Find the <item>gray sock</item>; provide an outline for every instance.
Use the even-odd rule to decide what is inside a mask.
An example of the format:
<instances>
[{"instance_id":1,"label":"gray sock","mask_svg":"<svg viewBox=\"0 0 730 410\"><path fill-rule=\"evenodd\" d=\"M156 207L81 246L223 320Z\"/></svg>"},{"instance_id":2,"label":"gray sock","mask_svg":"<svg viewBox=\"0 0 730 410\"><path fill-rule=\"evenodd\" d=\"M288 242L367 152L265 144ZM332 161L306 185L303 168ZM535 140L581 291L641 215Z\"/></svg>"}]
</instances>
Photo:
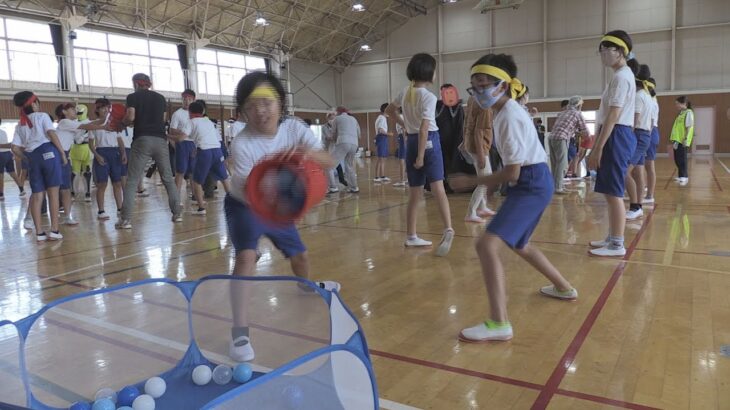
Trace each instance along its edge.
<instances>
[{"instance_id":1,"label":"gray sock","mask_svg":"<svg viewBox=\"0 0 730 410\"><path fill-rule=\"evenodd\" d=\"M610 236L609 234L608 241L608 248L614 250L618 249L622 249L624 246L624 237L622 236Z\"/></svg>"},{"instance_id":2,"label":"gray sock","mask_svg":"<svg viewBox=\"0 0 730 410\"><path fill-rule=\"evenodd\" d=\"M249 327L232 327L231 331L232 339L234 341L242 336L249 337ZM240 347L245 345L249 343L248 340L242 340L235 343L235 347Z\"/></svg>"}]
</instances>

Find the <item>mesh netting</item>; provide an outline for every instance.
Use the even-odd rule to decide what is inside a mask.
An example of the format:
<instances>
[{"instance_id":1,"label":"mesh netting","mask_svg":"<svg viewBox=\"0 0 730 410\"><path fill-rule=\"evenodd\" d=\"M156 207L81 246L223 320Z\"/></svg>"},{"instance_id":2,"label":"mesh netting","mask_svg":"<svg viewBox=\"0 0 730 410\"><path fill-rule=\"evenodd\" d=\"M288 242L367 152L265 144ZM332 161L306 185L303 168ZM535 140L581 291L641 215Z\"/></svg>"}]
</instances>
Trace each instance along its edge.
<instances>
[{"instance_id":1,"label":"mesh netting","mask_svg":"<svg viewBox=\"0 0 730 410\"><path fill-rule=\"evenodd\" d=\"M239 409L373 409L378 407L376 389L364 337L357 322L336 294L315 287L312 283L293 278L235 278L228 276L211 276L195 282L174 282L166 280L150 280L76 295L53 302L35 314L16 322L0 322L0 402L38 409L63 409L78 401L92 401L97 390L106 387L119 391L123 386L136 385L141 391L147 378L160 375L167 382L167 392L156 400L156 409L234 408ZM198 387L191 380L192 369L198 365L237 364L227 356L233 326L248 326L256 358L251 362L253 378L243 385L233 381L223 385L212 383Z\"/></svg>"}]
</instances>

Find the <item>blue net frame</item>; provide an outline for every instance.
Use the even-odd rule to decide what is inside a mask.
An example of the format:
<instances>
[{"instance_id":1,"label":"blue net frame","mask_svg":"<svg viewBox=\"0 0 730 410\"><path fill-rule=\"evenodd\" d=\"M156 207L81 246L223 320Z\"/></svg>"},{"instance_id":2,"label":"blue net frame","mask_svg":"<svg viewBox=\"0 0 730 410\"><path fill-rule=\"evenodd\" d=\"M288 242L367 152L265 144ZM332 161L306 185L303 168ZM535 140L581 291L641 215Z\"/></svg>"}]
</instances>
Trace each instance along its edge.
<instances>
[{"instance_id":1,"label":"blue net frame","mask_svg":"<svg viewBox=\"0 0 730 410\"><path fill-rule=\"evenodd\" d=\"M59 299L49 303L35 313L17 321L0 320L0 349L0 353L13 350L7 346L17 342L17 361L16 400L5 403L0 388L0 408L26 408L42 410L64 409L69 407L48 404L37 394L38 378L28 367L28 346L32 345L32 354L37 354L38 343L34 344L34 337L41 338L46 327L54 323L53 314L67 314L74 304L87 308L100 298L115 296L132 306L132 299L125 295L164 288L169 296L172 286L180 296L179 318L187 318L187 347L175 363L171 368L129 383L144 393L144 383L149 377L160 376L167 382L167 392L156 400L156 409L323 409L379 409L377 387L365 337L360 325L337 293L324 290L309 281L294 277L236 277L228 275L212 275L193 281L175 281L168 279L150 279L81 293ZM202 388L192 386L191 375L192 369L200 364L212 367L221 362L220 357L201 348L196 332L202 333L193 318L200 311L193 308L199 293L215 295L237 284L267 291L269 298L291 295L281 289L299 291L308 294L308 306L324 305L318 313L329 312L329 339L320 338L321 346L270 369L255 365L252 380L242 384L231 381L223 386L212 382ZM81 396L89 403L94 399L87 393ZM62 374L68 375L75 369L64 369ZM82 334L85 329L69 326ZM290 337L297 337L293 331L284 334ZM293 339L291 346L302 344ZM23 404L17 397L23 395ZM125 311L127 321L130 311ZM15 373L6 369L5 374Z\"/></svg>"}]
</instances>

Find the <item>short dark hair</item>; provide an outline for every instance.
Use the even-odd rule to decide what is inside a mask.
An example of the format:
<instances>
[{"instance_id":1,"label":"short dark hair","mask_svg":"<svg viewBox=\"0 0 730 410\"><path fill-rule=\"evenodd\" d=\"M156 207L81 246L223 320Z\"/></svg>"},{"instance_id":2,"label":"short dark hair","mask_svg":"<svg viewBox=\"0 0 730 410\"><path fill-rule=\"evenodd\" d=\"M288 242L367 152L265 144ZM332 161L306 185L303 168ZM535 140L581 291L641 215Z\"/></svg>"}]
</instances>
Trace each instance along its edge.
<instances>
[{"instance_id":1,"label":"short dark hair","mask_svg":"<svg viewBox=\"0 0 730 410\"><path fill-rule=\"evenodd\" d=\"M487 54L478 59L472 66L472 68L478 65L490 65L501 69L507 73L511 78L515 78L517 75L517 67L513 57L511 55L503 54ZM488 75L489 78L495 81L503 81L501 79ZM525 87L525 93L529 92L526 85ZM511 92L506 94L511 98Z\"/></svg>"},{"instance_id":2,"label":"short dark hair","mask_svg":"<svg viewBox=\"0 0 730 410\"><path fill-rule=\"evenodd\" d=\"M241 107L245 101L250 95L256 87L263 83L268 83L276 90L280 101L282 114L285 112L286 96L283 86L277 77L268 73L259 71L255 71L247 74L240 80L236 88L235 96L235 100L238 107Z\"/></svg>"},{"instance_id":3,"label":"short dark hair","mask_svg":"<svg viewBox=\"0 0 730 410\"><path fill-rule=\"evenodd\" d=\"M380 112L383 113L384 113L389 104L387 103L383 103L380 107Z\"/></svg>"},{"instance_id":4,"label":"short dark hair","mask_svg":"<svg viewBox=\"0 0 730 410\"><path fill-rule=\"evenodd\" d=\"M98 109L102 107L110 106L111 104L110 100L106 98L99 98L95 100L95 108L94 112L98 117L99 113Z\"/></svg>"},{"instance_id":5,"label":"short dark hair","mask_svg":"<svg viewBox=\"0 0 730 410\"><path fill-rule=\"evenodd\" d=\"M55 114L56 116L59 120L67 118L63 112L65 110L76 106L72 103L63 103L58 105L55 109Z\"/></svg>"},{"instance_id":6,"label":"short dark hair","mask_svg":"<svg viewBox=\"0 0 730 410\"><path fill-rule=\"evenodd\" d=\"M436 67L436 61L434 57L426 53L418 53L413 55L407 66L406 73L408 80L412 81L427 82L432 82Z\"/></svg>"},{"instance_id":7,"label":"short dark hair","mask_svg":"<svg viewBox=\"0 0 730 410\"><path fill-rule=\"evenodd\" d=\"M691 103L688 98L689 97L682 95L684 96L677 97L676 100L678 102L681 104L686 104L688 109L691 109L692 107Z\"/></svg>"},{"instance_id":8,"label":"short dark hair","mask_svg":"<svg viewBox=\"0 0 730 410\"><path fill-rule=\"evenodd\" d=\"M621 30L614 30L607 33L606 32L606 36L611 36L616 37L620 39L626 43L629 52L633 51L633 45L631 37L625 31ZM603 46L605 48L611 48L618 49L624 57L628 57L628 56L624 49L616 44L612 42L606 41L602 41L599 46Z\"/></svg>"},{"instance_id":9,"label":"short dark hair","mask_svg":"<svg viewBox=\"0 0 730 410\"><path fill-rule=\"evenodd\" d=\"M561 108L563 108L569 105L569 100L562 100L561 103Z\"/></svg>"},{"instance_id":10,"label":"short dark hair","mask_svg":"<svg viewBox=\"0 0 730 410\"><path fill-rule=\"evenodd\" d=\"M312 124L312 120L307 118L308 119L304 119L303 121L307 126L311 126Z\"/></svg>"},{"instance_id":11,"label":"short dark hair","mask_svg":"<svg viewBox=\"0 0 730 410\"><path fill-rule=\"evenodd\" d=\"M15 106L21 108L26 114L30 114L34 111L31 105L25 107L23 106L33 95L32 91L20 91L14 95L13 100Z\"/></svg>"},{"instance_id":12,"label":"short dark hair","mask_svg":"<svg viewBox=\"0 0 730 410\"><path fill-rule=\"evenodd\" d=\"M188 110L190 113L197 114L204 114L205 112L205 106L201 101L203 100L196 100L189 105Z\"/></svg>"},{"instance_id":13,"label":"short dark hair","mask_svg":"<svg viewBox=\"0 0 730 410\"><path fill-rule=\"evenodd\" d=\"M449 83L443 83L445 84L441 85L440 89L448 88L453 87L453 84Z\"/></svg>"},{"instance_id":14,"label":"short dark hair","mask_svg":"<svg viewBox=\"0 0 730 410\"><path fill-rule=\"evenodd\" d=\"M189 89L185 89L182 93L182 95L190 95L194 98L196 98L196 94L194 90L187 88Z\"/></svg>"}]
</instances>

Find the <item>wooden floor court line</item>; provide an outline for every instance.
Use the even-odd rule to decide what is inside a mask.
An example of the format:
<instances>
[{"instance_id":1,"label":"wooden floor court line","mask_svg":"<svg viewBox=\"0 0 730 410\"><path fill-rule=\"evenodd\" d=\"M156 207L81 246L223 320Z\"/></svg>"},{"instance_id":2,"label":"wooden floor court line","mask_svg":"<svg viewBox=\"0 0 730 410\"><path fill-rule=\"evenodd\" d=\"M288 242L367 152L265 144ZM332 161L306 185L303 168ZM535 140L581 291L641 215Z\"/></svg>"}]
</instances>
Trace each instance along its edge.
<instances>
[{"instance_id":1,"label":"wooden floor court line","mask_svg":"<svg viewBox=\"0 0 730 410\"><path fill-rule=\"evenodd\" d=\"M714 170L711 168L710 167L710 171L714 181L719 191L723 191L723 189Z\"/></svg>"},{"instance_id":2,"label":"wooden floor court line","mask_svg":"<svg viewBox=\"0 0 730 410\"><path fill-rule=\"evenodd\" d=\"M663 189L666 190L667 190L670 183L672 182L673 178L677 171L676 172L676 168L675 168L672 173L667 180L665 184Z\"/></svg>"},{"instance_id":3,"label":"wooden floor court line","mask_svg":"<svg viewBox=\"0 0 730 410\"><path fill-rule=\"evenodd\" d=\"M658 207L658 204L649 212L644 223L627 250L626 254L617 266L609 280L576 334L549 378L545 386L542 390L533 404L532 410L546 409L552 398L556 393L567 371L572 364L606 303L616 284L623 274L628 261L631 257L637 245L647 228L650 224L654 213Z\"/></svg>"}]
</instances>

